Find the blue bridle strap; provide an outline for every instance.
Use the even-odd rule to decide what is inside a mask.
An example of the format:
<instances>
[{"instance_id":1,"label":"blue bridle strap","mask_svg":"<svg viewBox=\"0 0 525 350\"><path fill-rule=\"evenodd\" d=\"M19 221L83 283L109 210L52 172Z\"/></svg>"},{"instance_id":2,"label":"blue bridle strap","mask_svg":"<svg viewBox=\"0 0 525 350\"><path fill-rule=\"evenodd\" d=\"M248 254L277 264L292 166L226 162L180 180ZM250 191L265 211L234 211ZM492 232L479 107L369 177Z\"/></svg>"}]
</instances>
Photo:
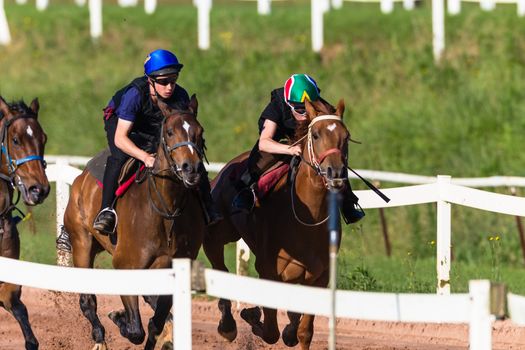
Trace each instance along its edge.
<instances>
[{"instance_id":1,"label":"blue bridle strap","mask_svg":"<svg viewBox=\"0 0 525 350\"><path fill-rule=\"evenodd\" d=\"M19 159L15 160L15 164L18 166L25 163L33 160L37 160L45 164L44 158L41 156L36 155L32 155Z\"/></svg>"}]
</instances>

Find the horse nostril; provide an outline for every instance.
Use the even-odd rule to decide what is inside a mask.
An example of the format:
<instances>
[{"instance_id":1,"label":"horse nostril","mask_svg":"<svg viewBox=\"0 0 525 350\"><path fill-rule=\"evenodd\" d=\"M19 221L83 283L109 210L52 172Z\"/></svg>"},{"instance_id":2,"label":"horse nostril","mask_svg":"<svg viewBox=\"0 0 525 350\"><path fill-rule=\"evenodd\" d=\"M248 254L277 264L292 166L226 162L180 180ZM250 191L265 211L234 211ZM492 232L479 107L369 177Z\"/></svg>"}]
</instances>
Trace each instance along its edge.
<instances>
[{"instance_id":1,"label":"horse nostril","mask_svg":"<svg viewBox=\"0 0 525 350\"><path fill-rule=\"evenodd\" d=\"M195 170L194 166L189 162L184 162L182 165L182 171L185 173L193 173Z\"/></svg>"},{"instance_id":2,"label":"horse nostril","mask_svg":"<svg viewBox=\"0 0 525 350\"><path fill-rule=\"evenodd\" d=\"M332 179L333 177L333 170L331 166L328 166L327 169L327 177L328 179Z\"/></svg>"}]
</instances>

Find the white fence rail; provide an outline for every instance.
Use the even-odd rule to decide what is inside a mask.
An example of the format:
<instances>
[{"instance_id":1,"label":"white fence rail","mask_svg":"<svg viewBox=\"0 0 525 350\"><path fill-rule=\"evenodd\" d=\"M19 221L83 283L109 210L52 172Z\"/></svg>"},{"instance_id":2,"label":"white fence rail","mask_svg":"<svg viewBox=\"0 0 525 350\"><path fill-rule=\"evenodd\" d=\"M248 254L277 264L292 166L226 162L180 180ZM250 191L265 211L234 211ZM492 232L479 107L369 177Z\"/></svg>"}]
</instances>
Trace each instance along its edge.
<instances>
[{"instance_id":1,"label":"white fence rail","mask_svg":"<svg viewBox=\"0 0 525 350\"><path fill-rule=\"evenodd\" d=\"M192 349L191 324L191 262L187 259L174 259L172 269L144 270L95 270L54 266L38 264L4 258L0 258L0 280L21 285L59 291L89 294L124 295L143 295L172 294L174 303L174 349ZM389 321L469 323L469 341L472 349L480 350L491 349L491 327L494 317L490 313L490 281L471 281L469 286L470 294L460 294L445 296L430 294L401 294L340 291L336 291L336 317ZM328 289L292 285L239 276L205 268L206 295L239 300L246 303L298 312L329 316L331 309Z\"/></svg>"}]
</instances>

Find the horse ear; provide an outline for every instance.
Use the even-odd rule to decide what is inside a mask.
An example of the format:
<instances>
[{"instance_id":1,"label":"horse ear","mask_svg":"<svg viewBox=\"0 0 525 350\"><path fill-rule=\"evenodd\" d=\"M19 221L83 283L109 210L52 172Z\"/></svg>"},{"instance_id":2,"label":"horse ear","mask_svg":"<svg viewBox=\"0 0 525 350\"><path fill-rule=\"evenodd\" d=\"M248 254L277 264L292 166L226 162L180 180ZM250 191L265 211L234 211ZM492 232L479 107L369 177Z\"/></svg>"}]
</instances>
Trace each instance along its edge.
<instances>
[{"instance_id":1,"label":"horse ear","mask_svg":"<svg viewBox=\"0 0 525 350\"><path fill-rule=\"evenodd\" d=\"M317 112L315 108L311 102L307 99L305 99L305 108L307 112L307 116L308 116L310 120L316 117L317 116Z\"/></svg>"},{"instance_id":2,"label":"horse ear","mask_svg":"<svg viewBox=\"0 0 525 350\"><path fill-rule=\"evenodd\" d=\"M195 117L197 117L198 107L198 101L196 97L196 94L193 94L190 99L189 105L189 109L194 113Z\"/></svg>"},{"instance_id":3,"label":"horse ear","mask_svg":"<svg viewBox=\"0 0 525 350\"><path fill-rule=\"evenodd\" d=\"M162 113L164 117L167 117L174 113L172 111L174 110L168 105L168 104L163 101L159 99L157 100L157 104Z\"/></svg>"},{"instance_id":4,"label":"horse ear","mask_svg":"<svg viewBox=\"0 0 525 350\"><path fill-rule=\"evenodd\" d=\"M34 98L31 103L30 105L30 109L36 114L34 115L38 115L39 107L39 103L38 98Z\"/></svg>"},{"instance_id":5,"label":"horse ear","mask_svg":"<svg viewBox=\"0 0 525 350\"><path fill-rule=\"evenodd\" d=\"M345 110L345 106L344 99L340 99L337 105L335 114L340 117L343 118L343 115Z\"/></svg>"},{"instance_id":6,"label":"horse ear","mask_svg":"<svg viewBox=\"0 0 525 350\"><path fill-rule=\"evenodd\" d=\"M4 117L8 117L6 116L10 115L10 110L8 105L2 97L0 95L0 114L4 115L2 116ZM2 117L1 115L0 117Z\"/></svg>"}]
</instances>

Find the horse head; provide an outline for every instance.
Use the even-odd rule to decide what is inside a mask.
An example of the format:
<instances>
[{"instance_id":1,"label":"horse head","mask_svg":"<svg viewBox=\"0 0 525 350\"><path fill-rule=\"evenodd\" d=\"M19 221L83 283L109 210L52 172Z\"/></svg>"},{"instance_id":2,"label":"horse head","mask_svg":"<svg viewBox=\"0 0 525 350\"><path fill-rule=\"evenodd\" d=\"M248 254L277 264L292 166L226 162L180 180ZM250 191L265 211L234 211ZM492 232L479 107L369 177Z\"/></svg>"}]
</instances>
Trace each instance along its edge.
<instances>
[{"instance_id":1,"label":"horse head","mask_svg":"<svg viewBox=\"0 0 525 350\"><path fill-rule=\"evenodd\" d=\"M47 137L38 121L39 101L35 98L28 107L23 101L7 104L0 96L0 122L1 154L0 177L4 180L8 181L18 188L26 205L35 205L43 202L49 193L50 187L45 171L46 164L43 157Z\"/></svg>"},{"instance_id":2,"label":"horse head","mask_svg":"<svg viewBox=\"0 0 525 350\"><path fill-rule=\"evenodd\" d=\"M345 182L347 175L347 151L350 135L342 119L345 107L342 98L335 109L332 106L321 101L310 102L306 100L305 105L307 113L307 119L308 127L306 133L307 142L304 144L303 153L310 164L324 180L327 187L333 190L340 190L345 186Z\"/></svg>"},{"instance_id":3,"label":"horse head","mask_svg":"<svg viewBox=\"0 0 525 350\"><path fill-rule=\"evenodd\" d=\"M162 169L169 168L183 183L186 188L195 188L200 183L200 174L203 169L204 148L203 129L197 119L198 102L196 96L192 95L187 111L174 109L162 102L159 102L159 107L165 117L162 128L161 135L161 147L165 157L160 157L160 162L159 167Z\"/></svg>"}]
</instances>

